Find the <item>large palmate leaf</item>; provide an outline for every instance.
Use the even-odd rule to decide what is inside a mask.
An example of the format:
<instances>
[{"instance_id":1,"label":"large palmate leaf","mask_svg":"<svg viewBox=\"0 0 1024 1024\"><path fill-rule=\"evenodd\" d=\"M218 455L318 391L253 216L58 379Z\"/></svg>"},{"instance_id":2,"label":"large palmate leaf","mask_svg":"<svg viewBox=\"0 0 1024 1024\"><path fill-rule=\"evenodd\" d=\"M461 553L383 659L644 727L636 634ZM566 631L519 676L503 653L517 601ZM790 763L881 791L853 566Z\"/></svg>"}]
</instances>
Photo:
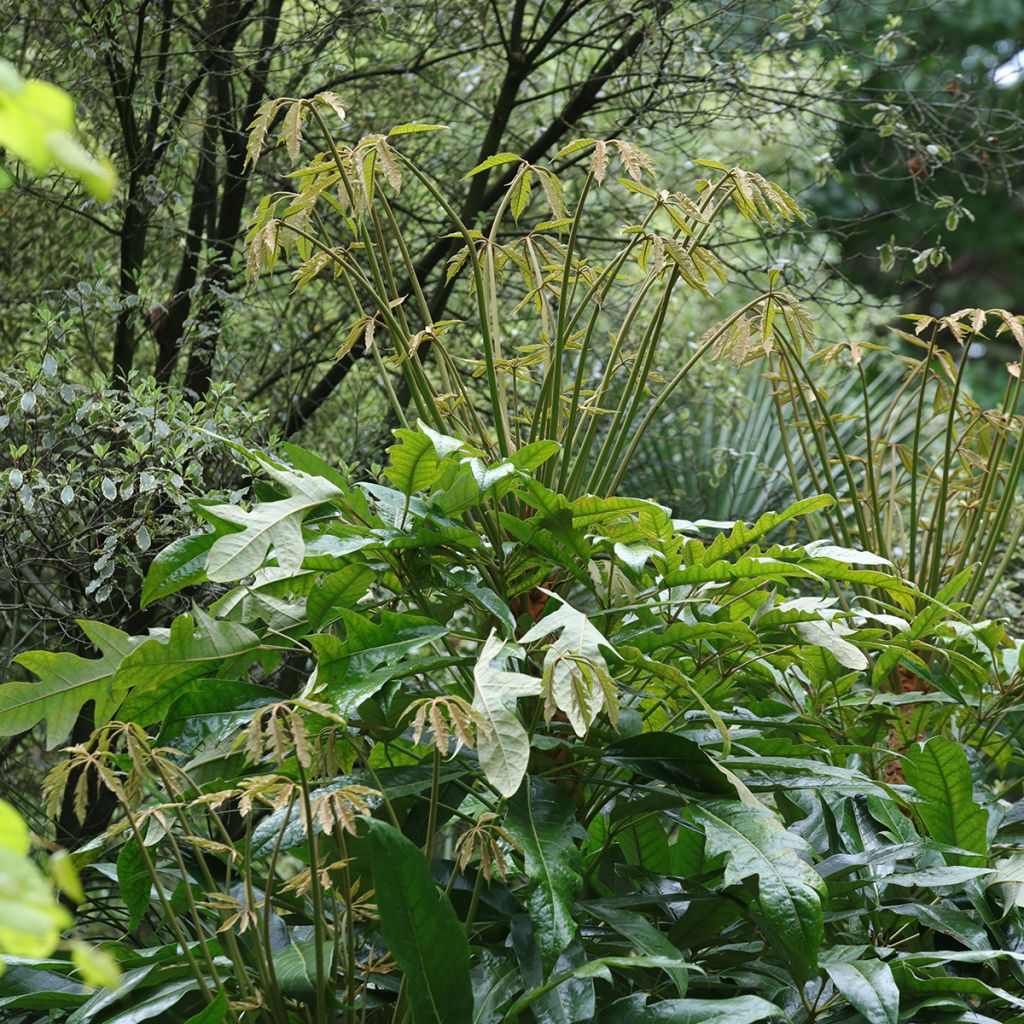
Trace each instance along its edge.
<instances>
[{"instance_id":1,"label":"large palmate leaf","mask_svg":"<svg viewBox=\"0 0 1024 1024\"><path fill-rule=\"evenodd\" d=\"M505 796L512 796L519 788L529 760L529 737L519 718L516 702L519 697L540 695L542 680L522 673L508 671L502 667L509 656L507 645L492 632L482 648L474 669L475 688L473 706L480 716L477 739L477 748L481 766L489 781Z\"/></svg>"},{"instance_id":2,"label":"large palmate leaf","mask_svg":"<svg viewBox=\"0 0 1024 1024\"><path fill-rule=\"evenodd\" d=\"M73 654L32 651L21 654L14 660L38 676L39 682L13 682L0 687L0 735L12 735L26 731L41 721L45 721L48 748L53 748L66 739L85 702L94 701L94 720L97 725L107 722L123 698L127 683L113 683L112 678L124 659L145 641L146 637L134 637L102 623L82 620L78 625L103 655L97 659L86 659Z\"/></svg>"},{"instance_id":3,"label":"large palmate leaf","mask_svg":"<svg viewBox=\"0 0 1024 1024\"><path fill-rule=\"evenodd\" d=\"M114 676L113 684L128 693L120 710L122 718L145 725L159 722L174 701L186 692L193 681L208 676L213 676L240 656L248 653L254 655L259 643L257 635L239 623L215 619L198 612L198 624L189 613L179 616L172 622L168 637L147 639L124 659Z\"/></svg>"},{"instance_id":4,"label":"large palmate leaf","mask_svg":"<svg viewBox=\"0 0 1024 1024\"><path fill-rule=\"evenodd\" d=\"M902 765L906 779L923 799L916 807L932 838L942 844L978 854L974 856L952 853L946 853L947 863L983 866L988 847L987 838L988 813L974 801L972 776L966 755L961 745L945 737L937 736L908 750Z\"/></svg>"},{"instance_id":5,"label":"large palmate leaf","mask_svg":"<svg viewBox=\"0 0 1024 1024\"><path fill-rule=\"evenodd\" d=\"M880 960L858 960L826 964L825 969L833 983L855 1009L863 1015L870 1024L897 1024L899 1017L900 994L890 967Z\"/></svg>"},{"instance_id":6,"label":"large palmate leaf","mask_svg":"<svg viewBox=\"0 0 1024 1024\"><path fill-rule=\"evenodd\" d=\"M559 634L546 651L544 663L545 707L549 719L556 708L564 712L577 735L582 737L605 704L612 683L602 648L612 649L609 642L584 614L562 601L557 609L537 622L520 640L525 644L532 643L554 632ZM610 711L618 710L609 704Z\"/></svg>"},{"instance_id":7,"label":"large palmate leaf","mask_svg":"<svg viewBox=\"0 0 1024 1024\"><path fill-rule=\"evenodd\" d=\"M368 825L372 848L375 899L381 919L381 931L392 955L407 979L407 991L414 1024L449 1024L472 1021L473 1007L469 947L461 925L449 900L433 881L422 851L389 824L370 818Z\"/></svg>"},{"instance_id":8,"label":"large palmate leaf","mask_svg":"<svg viewBox=\"0 0 1024 1024\"><path fill-rule=\"evenodd\" d=\"M573 901L583 882L578 872L579 852L575 840L582 833L576 823L574 806L563 790L547 780L531 778L528 785L521 786L510 804L505 826L523 849L528 884L526 898L544 971L549 972L558 958L577 934L577 926L572 914Z\"/></svg>"},{"instance_id":9,"label":"large palmate leaf","mask_svg":"<svg viewBox=\"0 0 1024 1024\"><path fill-rule=\"evenodd\" d=\"M265 470L288 492L288 497L280 500L260 503L248 511L236 505L216 504L197 506L197 511L215 523L225 523L242 529L218 537L211 547L207 557L206 574L209 580L216 582L233 582L251 574L263 565L272 546L280 568L293 572L301 568L304 552L304 545L301 526L304 516L311 510L340 496L342 492L336 485L323 478L277 468L262 459Z\"/></svg>"},{"instance_id":10,"label":"large palmate leaf","mask_svg":"<svg viewBox=\"0 0 1024 1024\"><path fill-rule=\"evenodd\" d=\"M693 807L694 816L705 828L707 850L710 855L724 854L726 858L725 885L734 885L753 876L758 879L758 902L767 932L799 979L805 980L814 972L823 935L822 899L824 884L820 876L800 855L808 850L806 841L785 829L767 810L738 803L713 801Z\"/></svg>"}]
</instances>

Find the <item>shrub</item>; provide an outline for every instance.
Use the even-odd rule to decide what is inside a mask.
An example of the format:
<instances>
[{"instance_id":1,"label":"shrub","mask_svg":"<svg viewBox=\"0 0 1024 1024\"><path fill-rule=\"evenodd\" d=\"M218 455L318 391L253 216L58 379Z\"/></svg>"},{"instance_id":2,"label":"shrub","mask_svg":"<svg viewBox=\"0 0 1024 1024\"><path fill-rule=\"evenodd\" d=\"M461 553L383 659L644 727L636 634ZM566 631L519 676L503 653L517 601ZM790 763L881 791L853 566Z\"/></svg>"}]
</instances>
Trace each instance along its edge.
<instances>
[{"instance_id":1,"label":"shrub","mask_svg":"<svg viewBox=\"0 0 1024 1024\"><path fill-rule=\"evenodd\" d=\"M41 681L0 686L0 731L45 718L50 746L65 741L68 704L96 698L98 730L48 780L54 801L77 772L115 796L120 813L106 837L83 855L98 927L133 982L119 997L68 993L59 962L31 980L55 1012L111 1022L128 1006L175 1007L175 1013L274 1021L559 1021L913 1019L920 1013L1006 1015L1018 1004L1019 824L988 773L1014 757L1021 649L992 624L970 625L956 615L952 588L932 600L872 554L821 543L787 544L786 531L832 499L813 498L749 524L683 524L648 500L562 496L538 480L554 445L536 442L494 462L469 443L423 428L399 432L383 482L352 483L315 457L292 447L289 464L254 456L270 481L252 507L211 502L199 508L210 529L174 543L153 562L144 589L153 601L208 580L231 589L148 638L96 633L104 658L67 660L59 680L40 654L23 660ZM928 682L909 694L887 688L897 669ZM28 982L21 966L0 983L0 1000Z\"/></svg>"}]
</instances>

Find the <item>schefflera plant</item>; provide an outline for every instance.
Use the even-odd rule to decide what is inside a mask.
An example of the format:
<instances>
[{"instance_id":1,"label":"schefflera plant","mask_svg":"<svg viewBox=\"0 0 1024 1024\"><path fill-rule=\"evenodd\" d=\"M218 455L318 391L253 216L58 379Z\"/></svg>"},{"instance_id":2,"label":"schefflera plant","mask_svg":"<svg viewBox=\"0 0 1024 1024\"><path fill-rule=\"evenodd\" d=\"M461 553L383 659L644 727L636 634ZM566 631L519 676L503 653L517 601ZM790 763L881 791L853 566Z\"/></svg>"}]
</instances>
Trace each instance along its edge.
<instances>
[{"instance_id":1,"label":"schefflera plant","mask_svg":"<svg viewBox=\"0 0 1024 1024\"><path fill-rule=\"evenodd\" d=\"M965 750L941 734L893 755L886 741L903 711L876 696L868 670L924 643L956 674L933 726L971 732L972 715L1004 697L964 651L995 634L939 620L952 612L924 601L876 556L828 544L788 544L785 531L832 500L817 497L749 524L682 523L640 498L560 495L537 479L555 447L543 441L495 462L470 443L423 427L399 433L383 481L354 485L317 457L290 446L286 462L253 456L268 481L257 504L201 506L209 527L160 553L145 583L149 603L207 579L228 588L216 602L145 638L106 637L103 659L58 655L44 686L16 682L0 689L41 714L71 704L86 679L108 696L97 711L100 730L53 775L52 797L70 784L88 805L90 785L113 794L120 812L108 836L87 853L94 893L125 920L112 947L137 986L119 997L73 997L98 1024L145 1000L172 1000L183 1014L244 1021L482 1021L817 1020L823 1012L896 1020L931 1006L1005 1014L1020 972L1008 949L1019 920L1013 817L995 802L978 803ZM896 758L907 784L887 785L883 765ZM66 717L52 713L50 742L59 742ZM52 1009L73 996L49 993Z\"/></svg>"},{"instance_id":2,"label":"schefflera plant","mask_svg":"<svg viewBox=\"0 0 1024 1024\"><path fill-rule=\"evenodd\" d=\"M674 314L685 295L702 295L715 307L715 289L726 283L726 271L710 243L730 212L756 225L773 227L803 216L792 196L756 172L708 161L695 162L710 175L697 181L694 195L659 187L651 158L629 140L580 139L567 145L548 163L529 164L513 153L494 153L467 173L472 189L483 176L500 195L488 224L466 223L457 211L461 204L398 147L408 136L441 130L441 126L408 124L343 145L334 128L345 113L337 96L326 92L310 99L281 99L265 104L252 125L248 159L258 160L276 117L282 120L281 139L293 164L303 152L303 131L312 126L325 148L291 174L296 190L266 195L254 213L248 235L248 271L253 280L287 256L299 261L293 275L297 289L329 276L352 311L352 325L336 353L338 360L366 356L376 361L397 423L422 420L433 429L468 439L493 459L507 457L527 442L556 441L559 451L539 470L540 481L568 496L614 494L644 434L700 359L741 344L752 354L772 352L777 332L784 329L802 346L813 338L812 320L794 296L781 288L777 270L767 274L766 288L709 330L691 350L668 346ZM409 208L448 227L432 244L450 252L444 280L431 279L432 253L421 254L404 224ZM618 226L622 242L584 244L585 238L616 233L600 186L607 186L615 169L617 185L636 201L632 221ZM399 388L387 383L398 369Z\"/></svg>"}]
</instances>

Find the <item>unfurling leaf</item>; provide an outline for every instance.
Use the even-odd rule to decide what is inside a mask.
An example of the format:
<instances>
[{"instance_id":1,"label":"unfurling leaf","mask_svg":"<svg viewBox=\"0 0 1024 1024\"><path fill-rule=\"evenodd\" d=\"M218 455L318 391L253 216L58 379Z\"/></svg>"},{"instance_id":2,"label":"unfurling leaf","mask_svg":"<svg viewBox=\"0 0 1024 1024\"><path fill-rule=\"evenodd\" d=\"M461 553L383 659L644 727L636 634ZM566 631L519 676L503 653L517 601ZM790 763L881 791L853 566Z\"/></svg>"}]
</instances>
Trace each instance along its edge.
<instances>
[{"instance_id":1,"label":"unfurling leaf","mask_svg":"<svg viewBox=\"0 0 1024 1024\"><path fill-rule=\"evenodd\" d=\"M522 637L522 643L529 644L557 631L559 635L546 651L544 665L545 711L549 721L556 708L564 713L578 736L583 736L606 703L613 718L617 710L611 678L602 648L613 650L607 639L592 625L586 616L563 601L555 612L543 618Z\"/></svg>"}]
</instances>

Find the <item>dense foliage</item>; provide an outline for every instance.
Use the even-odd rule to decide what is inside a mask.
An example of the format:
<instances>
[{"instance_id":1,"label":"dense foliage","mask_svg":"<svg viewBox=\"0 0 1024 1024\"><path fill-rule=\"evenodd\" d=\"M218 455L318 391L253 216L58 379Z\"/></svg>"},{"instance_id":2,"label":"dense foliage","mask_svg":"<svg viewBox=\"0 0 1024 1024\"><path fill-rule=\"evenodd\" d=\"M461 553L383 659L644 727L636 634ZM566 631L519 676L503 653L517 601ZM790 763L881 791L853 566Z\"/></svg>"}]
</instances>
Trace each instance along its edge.
<instances>
[{"instance_id":1,"label":"dense foliage","mask_svg":"<svg viewBox=\"0 0 1024 1024\"><path fill-rule=\"evenodd\" d=\"M68 787L82 816L95 789L117 802L114 826L76 856L99 902L87 914L95 928L124 930L113 949L127 972L120 990L93 995L49 972L16 966L2 984L6 1007L78 1008L76 1019L118 1021L141 1002L254 1020L384 1019L447 1020L712 1020L911 1019L922 1007L951 1019L981 1006L995 1020L1019 1005L1019 823L997 780L1013 757L1021 648L992 623L968 624L954 610L964 574L931 600L877 556L824 543L786 543L794 522L832 502L814 498L747 526L680 522L648 500L560 496L537 478L556 448L541 441L492 464L466 443L424 428L401 432L382 483L352 484L310 454L291 448L291 466L253 456L270 481L255 505L198 505L210 528L170 545L148 571L146 603L206 580L229 586L217 600L142 638L86 623L102 659L36 652L19 659L39 680L2 689L1 728L14 733L44 720L49 747L66 742L77 708L93 699L100 728L52 772L47 786L55 807Z\"/></svg>"},{"instance_id":2,"label":"dense foliage","mask_svg":"<svg viewBox=\"0 0 1024 1024\"><path fill-rule=\"evenodd\" d=\"M25 73L45 74L88 100L79 133L68 94L0 61L0 144L6 149L4 272L18 274L0 330L0 986L0 1019L17 1024L529 1024L778 1024L986 1024L1024 1021L1024 644L1018 594L1024 521L1020 360L1024 330L995 278L962 303L954 246L977 250L994 181L1016 202L1021 127L997 16L976 1L948 39L944 5L637 3L377 4L218 0L197 10L173 0L10 5ZM931 288L925 312L901 318L857 283L891 295Z\"/></svg>"}]
</instances>

